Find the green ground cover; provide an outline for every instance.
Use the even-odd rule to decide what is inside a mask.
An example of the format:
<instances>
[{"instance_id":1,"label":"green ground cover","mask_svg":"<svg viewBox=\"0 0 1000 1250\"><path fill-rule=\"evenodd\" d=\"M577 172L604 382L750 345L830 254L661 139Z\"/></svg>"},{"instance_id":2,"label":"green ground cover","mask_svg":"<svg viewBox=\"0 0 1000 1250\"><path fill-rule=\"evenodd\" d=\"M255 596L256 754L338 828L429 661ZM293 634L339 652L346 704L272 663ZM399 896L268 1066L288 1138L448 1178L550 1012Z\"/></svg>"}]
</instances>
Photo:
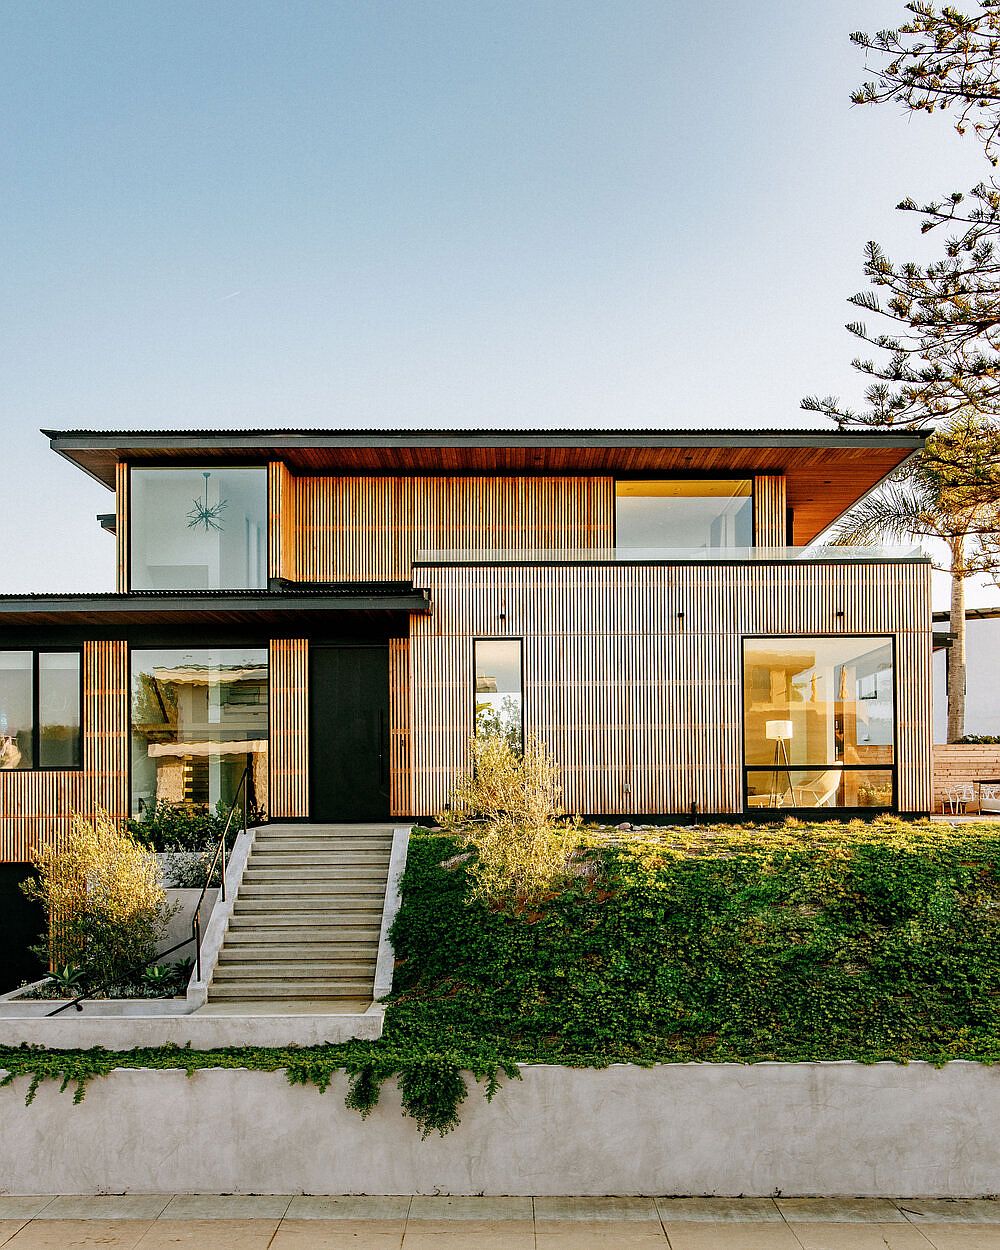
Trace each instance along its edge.
<instances>
[{"instance_id":1,"label":"green ground cover","mask_svg":"<svg viewBox=\"0 0 1000 1250\"><path fill-rule=\"evenodd\" d=\"M81 1096L87 1079L119 1066L286 1068L290 1080L326 1087L338 1070L349 1075L348 1104L363 1112L374 1106L382 1080L398 1075L406 1108L425 1132L453 1127L466 1089L462 1070L470 1070L491 1089L521 1061L601 1066L614 1062L861 1060L997 1060L1000 1056L1000 834L993 825L949 825L883 819L846 825L789 822L779 826L676 828L627 834L584 829L565 886L533 910L493 910L468 898L465 846L456 835L421 833L413 836L394 935L399 964L381 1041L287 1050L72 1052L0 1047L0 1064L13 1076L57 1077Z\"/></svg>"}]
</instances>

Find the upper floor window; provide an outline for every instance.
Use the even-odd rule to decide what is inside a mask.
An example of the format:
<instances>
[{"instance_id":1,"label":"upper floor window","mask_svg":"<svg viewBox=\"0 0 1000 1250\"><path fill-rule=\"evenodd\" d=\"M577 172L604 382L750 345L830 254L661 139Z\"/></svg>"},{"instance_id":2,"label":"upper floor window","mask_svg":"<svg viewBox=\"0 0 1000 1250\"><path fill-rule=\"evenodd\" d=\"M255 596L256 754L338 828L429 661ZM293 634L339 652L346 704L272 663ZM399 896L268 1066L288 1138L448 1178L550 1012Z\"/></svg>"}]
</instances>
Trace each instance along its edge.
<instances>
[{"instance_id":1,"label":"upper floor window","mask_svg":"<svg viewBox=\"0 0 1000 1250\"><path fill-rule=\"evenodd\" d=\"M523 707L522 657L520 639L476 639L473 644L475 685L474 700L474 731L477 738L495 736L504 738L515 751L523 750L523 734L522 729Z\"/></svg>"},{"instance_id":2,"label":"upper floor window","mask_svg":"<svg viewBox=\"0 0 1000 1250\"><path fill-rule=\"evenodd\" d=\"M616 544L618 548L641 548L650 549L748 547L753 544L753 514L752 483L749 479L619 480L616 484Z\"/></svg>"},{"instance_id":3,"label":"upper floor window","mask_svg":"<svg viewBox=\"0 0 1000 1250\"><path fill-rule=\"evenodd\" d=\"M79 651L47 651L11 650L0 652L0 770L71 769L81 767L81 667Z\"/></svg>"},{"instance_id":4,"label":"upper floor window","mask_svg":"<svg viewBox=\"0 0 1000 1250\"><path fill-rule=\"evenodd\" d=\"M130 476L130 589L137 590L250 589L267 587L267 481L266 468L132 468Z\"/></svg>"}]
</instances>

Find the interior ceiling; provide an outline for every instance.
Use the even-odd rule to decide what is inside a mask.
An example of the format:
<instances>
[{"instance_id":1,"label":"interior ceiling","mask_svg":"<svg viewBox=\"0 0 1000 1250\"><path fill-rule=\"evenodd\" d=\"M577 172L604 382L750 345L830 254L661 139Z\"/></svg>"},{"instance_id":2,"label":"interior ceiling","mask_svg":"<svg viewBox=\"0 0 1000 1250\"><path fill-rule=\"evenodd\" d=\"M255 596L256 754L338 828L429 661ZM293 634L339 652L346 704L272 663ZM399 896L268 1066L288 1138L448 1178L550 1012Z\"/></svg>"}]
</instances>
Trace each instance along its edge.
<instances>
[{"instance_id":1,"label":"interior ceiling","mask_svg":"<svg viewBox=\"0 0 1000 1250\"><path fill-rule=\"evenodd\" d=\"M117 462L153 465L218 463L260 464L279 459L299 474L553 474L618 475L709 474L726 475L785 474L792 519L791 545L806 545L920 446L923 436L911 434L797 434L786 431L674 433L517 432L471 435L392 432L326 435L265 432L122 434L47 431L55 450L113 490Z\"/></svg>"}]
</instances>

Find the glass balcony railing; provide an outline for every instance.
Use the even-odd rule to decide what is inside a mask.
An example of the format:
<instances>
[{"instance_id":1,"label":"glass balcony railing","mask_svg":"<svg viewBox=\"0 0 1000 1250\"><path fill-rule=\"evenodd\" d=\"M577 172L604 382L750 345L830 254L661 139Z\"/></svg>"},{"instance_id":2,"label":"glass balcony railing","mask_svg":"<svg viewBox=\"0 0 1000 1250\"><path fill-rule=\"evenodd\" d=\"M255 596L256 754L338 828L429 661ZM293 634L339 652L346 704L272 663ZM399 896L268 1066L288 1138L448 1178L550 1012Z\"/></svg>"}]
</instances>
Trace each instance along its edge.
<instances>
[{"instance_id":1,"label":"glass balcony railing","mask_svg":"<svg viewBox=\"0 0 1000 1250\"><path fill-rule=\"evenodd\" d=\"M541 564L621 564L822 562L851 563L857 562L924 561L928 558L920 546L847 546L815 544L807 547L623 548L548 548L526 549L484 548L462 549L421 549L417 553L414 565Z\"/></svg>"}]
</instances>

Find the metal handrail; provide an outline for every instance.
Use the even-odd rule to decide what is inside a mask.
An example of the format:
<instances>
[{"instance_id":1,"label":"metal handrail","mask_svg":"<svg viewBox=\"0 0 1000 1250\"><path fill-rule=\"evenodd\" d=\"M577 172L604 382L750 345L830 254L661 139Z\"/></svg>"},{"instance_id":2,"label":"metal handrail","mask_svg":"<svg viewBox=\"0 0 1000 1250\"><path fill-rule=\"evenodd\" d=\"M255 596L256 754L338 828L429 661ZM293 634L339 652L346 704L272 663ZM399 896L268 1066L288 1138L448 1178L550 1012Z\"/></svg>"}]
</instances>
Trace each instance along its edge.
<instances>
[{"instance_id":1,"label":"metal handrail","mask_svg":"<svg viewBox=\"0 0 1000 1250\"><path fill-rule=\"evenodd\" d=\"M177 951L194 942L197 980L201 981L201 908L215 872L221 861L222 872L220 889L222 901L226 900L226 873L227 867L226 846L233 819L237 811L242 809L242 833L248 829L248 782L251 766L248 762L242 773L215 853L206 873L206 878L197 902L192 920L191 936L157 954L136 970L139 974L164 957ZM107 988L110 982L98 986L87 990L46 1014L46 1018L55 1016L72 1007L82 1012L82 1002Z\"/></svg>"}]
</instances>

